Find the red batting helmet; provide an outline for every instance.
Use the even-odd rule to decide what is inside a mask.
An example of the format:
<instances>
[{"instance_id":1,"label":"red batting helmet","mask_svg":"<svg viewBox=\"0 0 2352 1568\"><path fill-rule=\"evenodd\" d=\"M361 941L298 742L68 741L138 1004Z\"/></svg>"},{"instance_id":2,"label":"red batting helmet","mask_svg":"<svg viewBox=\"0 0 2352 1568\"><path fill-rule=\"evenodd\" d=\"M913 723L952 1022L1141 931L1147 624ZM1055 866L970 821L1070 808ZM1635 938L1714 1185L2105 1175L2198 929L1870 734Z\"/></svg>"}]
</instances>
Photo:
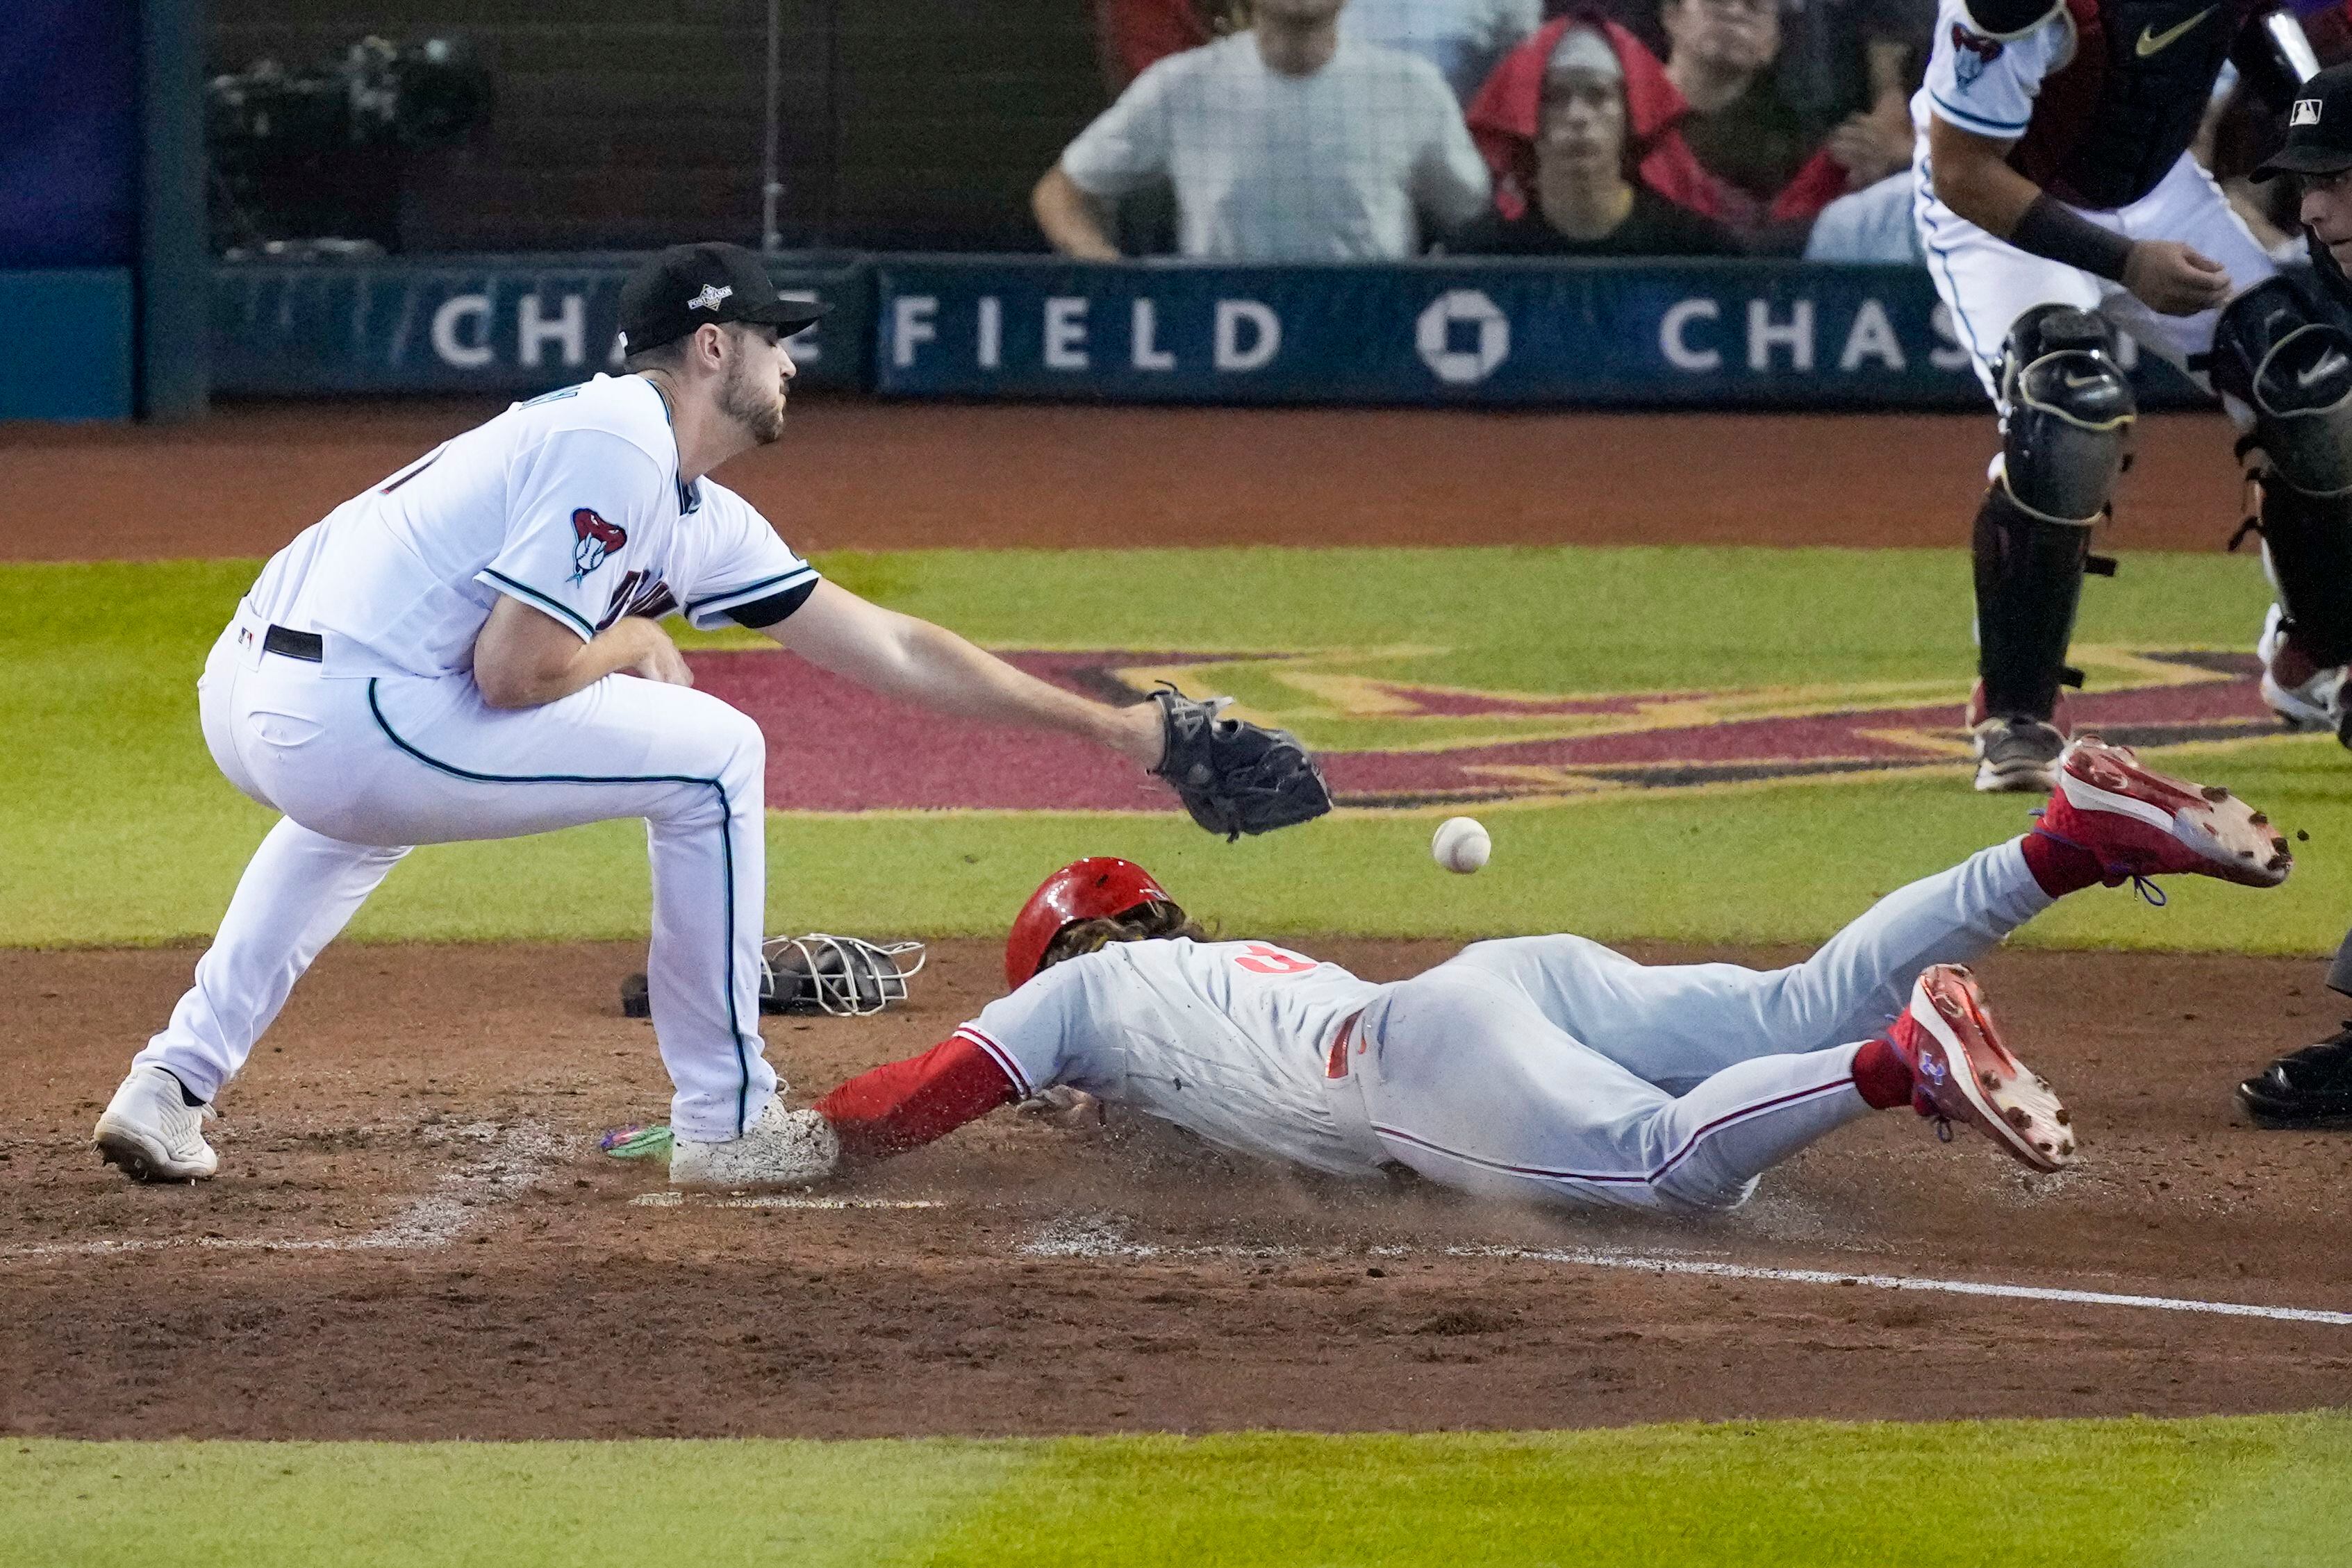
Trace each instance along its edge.
<instances>
[{"instance_id":1,"label":"red batting helmet","mask_svg":"<svg viewBox=\"0 0 2352 1568\"><path fill-rule=\"evenodd\" d=\"M1038 973L1051 942L1068 925L1090 919L1112 918L1151 902L1174 902L1142 867L1117 857L1093 857L1071 862L1045 879L1024 904L1013 924L1006 946L1005 965L1008 986L1015 989Z\"/></svg>"}]
</instances>

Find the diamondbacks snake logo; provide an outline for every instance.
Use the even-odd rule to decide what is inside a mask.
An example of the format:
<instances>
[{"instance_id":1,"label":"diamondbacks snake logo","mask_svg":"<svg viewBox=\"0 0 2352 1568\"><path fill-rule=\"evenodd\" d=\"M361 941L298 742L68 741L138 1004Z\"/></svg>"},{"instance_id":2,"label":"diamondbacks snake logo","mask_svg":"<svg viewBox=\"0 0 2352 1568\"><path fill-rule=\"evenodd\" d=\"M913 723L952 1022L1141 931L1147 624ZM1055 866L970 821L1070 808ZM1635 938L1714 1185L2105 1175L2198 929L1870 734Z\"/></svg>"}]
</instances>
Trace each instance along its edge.
<instances>
[{"instance_id":1,"label":"diamondbacks snake logo","mask_svg":"<svg viewBox=\"0 0 2352 1568\"><path fill-rule=\"evenodd\" d=\"M2000 56L2004 48L2003 42L1976 33L1962 24L1955 22L1949 34L1955 49L1954 66L1956 81L1964 89L1970 85L1990 63Z\"/></svg>"},{"instance_id":2,"label":"diamondbacks snake logo","mask_svg":"<svg viewBox=\"0 0 2352 1568\"><path fill-rule=\"evenodd\" d=\"M603 518L593 509L583 507L573 510L572 520L575 535L573 559L575 570L572 580L577 583L602 566L612 552L622 549L627 543L627 534L622 528Z\"/></svg>"}]
</instances>

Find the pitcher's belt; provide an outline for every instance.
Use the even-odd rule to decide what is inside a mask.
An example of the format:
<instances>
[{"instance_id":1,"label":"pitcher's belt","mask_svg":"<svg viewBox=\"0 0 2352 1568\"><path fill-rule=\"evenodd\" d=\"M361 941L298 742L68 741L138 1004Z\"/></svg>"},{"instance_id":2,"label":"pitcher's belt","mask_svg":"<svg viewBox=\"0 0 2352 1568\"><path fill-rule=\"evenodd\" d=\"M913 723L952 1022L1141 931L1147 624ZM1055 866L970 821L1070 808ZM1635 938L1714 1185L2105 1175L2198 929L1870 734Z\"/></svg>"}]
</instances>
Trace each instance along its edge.
<instances>
[{"instance_id":1,"label":"pitcher's belt","mask_svg":"<svg viewBox=\"0 0 2352 1568\"><path fill-rule=\"evenodd\" d=\"M263 652L316 664L323 663L322 637L317 633L294 631L273 623L268 628L263 640Z\"/></svg>"}]
</instances>

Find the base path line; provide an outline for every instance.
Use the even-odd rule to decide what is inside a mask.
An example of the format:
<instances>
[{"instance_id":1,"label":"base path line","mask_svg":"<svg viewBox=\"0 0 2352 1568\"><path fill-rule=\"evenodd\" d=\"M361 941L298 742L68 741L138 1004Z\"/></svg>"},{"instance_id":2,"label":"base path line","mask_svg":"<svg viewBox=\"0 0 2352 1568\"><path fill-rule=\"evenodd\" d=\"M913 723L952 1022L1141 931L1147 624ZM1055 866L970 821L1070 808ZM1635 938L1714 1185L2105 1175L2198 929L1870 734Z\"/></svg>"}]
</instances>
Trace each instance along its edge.
<instances>
[{"instance_id":1,"label":"base path line","mask_svg":"<svg viewBox=\"0 0 2352 1568\"><path fill-rule=\"evenodd\" d=\"M672 1191L655 1191L628 1199L631 1207L668 1208L686 1207L739 1209L836 1210L870 1209L891 1210L940 1209L950 1206L940 1199L814 1196L791 1194L716 1196Z\"/></svg>"},{"instance_id":2,"label":"base path line","mask_svg":"<svg viewBox=\"0 0 2352 1568\"><path fill-rule=\"evenodd\" d=\"M1697 1277L1861 1287L1892 1291L2120 1307L2347 1326L2352 1326L2352 1312L2271 1306L2196 1299L1908 1276L1864 1274L1734 1264L1660 1254L1629 1253L1581 1249L1537 1249L1502 1247L1448 1247L1444 1256L1552 1263Z\"/></svg>"},{"instance_id":3,"label":"base path line","mask_svg":"<svg viewBox=\"0 0 2352 1568\"><path fill-rule=\"evenodd\" d=\"M1947 1279L1757 1266L1708 1260L1674 1253L1459 1245L1426 1250L1402 1246L1377 1246L1361 1255L1387 1260L1436 1255L1454 1259L1531 1262L1763 1282L1787 1282L2199 1313L2352 1327L2352 1312L2288 1307ZM1016 1249L1021 1256L1099 1260L1310 1259L1316 1255L1297 1249L1207 1245L1171 1245L1134 1239L1123 1216L1070 1215L1049 1223Z\"/></svg>"}]
</instances>

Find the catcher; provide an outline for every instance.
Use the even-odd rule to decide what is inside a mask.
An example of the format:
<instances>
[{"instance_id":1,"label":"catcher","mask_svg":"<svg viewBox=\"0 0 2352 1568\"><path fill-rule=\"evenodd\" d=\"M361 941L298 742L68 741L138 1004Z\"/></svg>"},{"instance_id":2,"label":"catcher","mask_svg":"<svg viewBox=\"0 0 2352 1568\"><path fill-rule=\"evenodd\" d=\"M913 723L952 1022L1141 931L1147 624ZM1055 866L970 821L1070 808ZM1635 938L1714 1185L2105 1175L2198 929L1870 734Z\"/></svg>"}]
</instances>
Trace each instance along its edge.
<instances>
[{"instance_id":1,"label":"catcher","mask_svg":"<svg viewBox=\"0 0 2352 1568\"><path fill-rule=\"evenodd\" d=\"M1051 1094L1070 1113L1096 1096L1175 1124L1226 1148L1339 1175L1371 1176L1401 1166L1449 1187L1538 1202L1707 1211L1738 1206L1765 1170L1867 1111L1911 1104L1944 1127L1963 1122L2035 1171L2057 1171L2076 1160L2077 1136L2056 1095L2006 1049L1974 978L1960 967L2069 892L2168 873L2197 873L2256 886L2277 885L2293 867L2284 839L2225 789L2196 787L2144 768L2130 751L2084 737L2063 754L2057 787L2035 830L1885 897L1803 964L1769 974L1726 964L1651 968L1573 935L1482 942L1417 977L1385 986L1267 942L1214 942L1146 871L1119 859L1082 860L1049 876L1015 919L1005 950L1009 993L927 1053L865 1072L786 1118L809 1181L919 1145L1002 1105Z\"/></svg>"}]
</instances>

